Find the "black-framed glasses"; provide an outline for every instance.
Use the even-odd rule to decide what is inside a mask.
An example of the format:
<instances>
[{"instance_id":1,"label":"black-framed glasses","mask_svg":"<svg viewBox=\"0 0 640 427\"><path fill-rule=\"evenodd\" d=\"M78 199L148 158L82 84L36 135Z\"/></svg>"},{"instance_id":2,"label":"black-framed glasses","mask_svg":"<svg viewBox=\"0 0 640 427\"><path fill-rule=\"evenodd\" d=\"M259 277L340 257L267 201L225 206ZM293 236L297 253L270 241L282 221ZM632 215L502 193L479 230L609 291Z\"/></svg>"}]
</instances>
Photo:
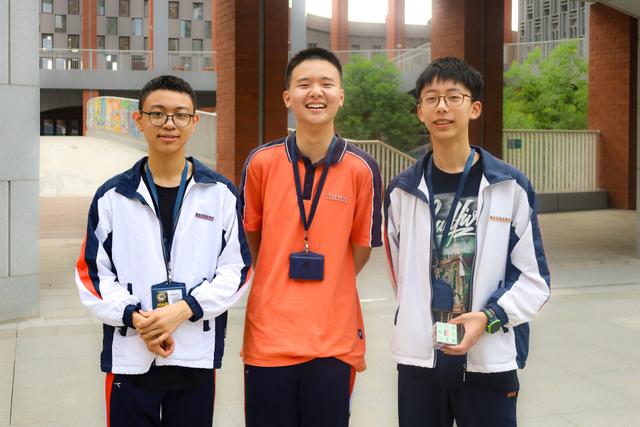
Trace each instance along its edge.
<instances>
[{"instance_id":1,"label":"black-framed glasses","mask_svg":"<svg viewBox=\"0 0 640 427\"><path fill-rule=\"evenodd\" d=\"M441 99L443 99L446 106L449 107L460 107L464 102L466 96L472 100L473 100L473 97L467 94L461 93L451 93L446 95L426 95L420 99L420 104L423 108L432 109L437 107Z\"/></svg>"},{"instance_id":2,"label":"black-framed glasses","mask_svg":"<svg viewBox=\"0 0 640 427\"><path fill-rule=\"evenodd\" d=\"M176 113L172 115L161 112L147 112L141 111L142 114L147 114L152 125L159 127L164 126L170 118L171 118L175 126L180 128L187 127L191 122L192 118L195 114L183 113Z\"/></svg>"}]
</instances>

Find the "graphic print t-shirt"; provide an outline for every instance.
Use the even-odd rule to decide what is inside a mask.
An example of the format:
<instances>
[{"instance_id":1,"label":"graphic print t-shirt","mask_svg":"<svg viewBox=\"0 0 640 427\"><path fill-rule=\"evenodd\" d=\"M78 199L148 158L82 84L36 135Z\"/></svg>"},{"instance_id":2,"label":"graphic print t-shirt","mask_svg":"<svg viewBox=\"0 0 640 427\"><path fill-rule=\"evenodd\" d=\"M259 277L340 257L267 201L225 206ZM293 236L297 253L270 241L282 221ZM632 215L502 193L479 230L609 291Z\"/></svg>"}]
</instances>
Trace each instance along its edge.
<instances>
[{"instance_id":1,"label":"graphic print t-shirt","mask_svg":"<svg viewBox=\"0 0 640 427\"><path fill-rule=\"evenodd\" d=\"M451 209L456 190L462 173L446 173L433 165L433 190L435 194L435 200L432 204L436 218L436 240L432 241L433 255L432 264L436 277L441 279L452 285L454 298L452 313L438 316L440 321L446 321L450 318L469 311L469 297L476 247L476 232L479 212L477 198L482 177L481 163L479 159L471 168L460 198L456 207L452 223L440 257L433 246L440 243L447 218Z\"/></svg>"}]
</instances>

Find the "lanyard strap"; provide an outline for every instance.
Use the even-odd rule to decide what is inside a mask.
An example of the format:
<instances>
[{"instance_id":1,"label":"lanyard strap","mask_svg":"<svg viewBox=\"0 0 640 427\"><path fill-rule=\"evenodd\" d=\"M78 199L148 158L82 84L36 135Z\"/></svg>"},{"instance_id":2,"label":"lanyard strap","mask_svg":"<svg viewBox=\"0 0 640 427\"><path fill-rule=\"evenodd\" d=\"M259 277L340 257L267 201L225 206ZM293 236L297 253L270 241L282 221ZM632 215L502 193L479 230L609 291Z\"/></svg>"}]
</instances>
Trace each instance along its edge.
<instances>
[{"instance_id":1,"label":"lanyard strap","mask_svg":"<svg viewBox=\"0 0 640 427\"><path fill-rule=\"evenodd\" d=\"M175 230L182 201L185 192L188 170L188 163L185 159L185 164L182 172L180 184L174 205L172 223L172 235ZM145 171L151 195L156 206L158 219L160 217L160 210L159 199L156 186L155 184L147 162L145 166ZM165 260L169 260L171 251L170 250L172 242L167 240L163 236L165 256Z\"/></svg>"},{"instance_id":2,"label":"lanyard strap","mask_svg":"<svg viewBox=\"0 0 640 427\"><path fill-rule=\"evenodd\" d=\"M471 151L468 157L463 171L459 181L455 195L448 214L439 244L436 243L435 247L438 258L440 258L446 241L448 237L450 229L457 207L459 199L461 196L475 156L475 149L471 147ZM435 199L435 195L433 187L433 180L432 176L433 164L433 153L429 159L427 170L427 175L426 179L431 207L430 211L434 228L436 231L436 216L434 207ZM434 241L438 241L435 231L433 234Z\"/></svg>"},{"instance_id":3,"label":"lanyard strap","mask_svg":"<svg viewBox=\"0 0 640 427\"><path fill-rule=\"evenodd\" d=\"M298 166L297 147L295 138L295 134L293 137L293 148L291 154L292 165L298 205L301 219L304 229L305 251L308 252L308 231L314 218L320 196L328 174L336 144L336 137L334 136L329 146L324 162L324 167L313 198L308 219L305 212L299 173Z\"/></svg>"}]
</instances>

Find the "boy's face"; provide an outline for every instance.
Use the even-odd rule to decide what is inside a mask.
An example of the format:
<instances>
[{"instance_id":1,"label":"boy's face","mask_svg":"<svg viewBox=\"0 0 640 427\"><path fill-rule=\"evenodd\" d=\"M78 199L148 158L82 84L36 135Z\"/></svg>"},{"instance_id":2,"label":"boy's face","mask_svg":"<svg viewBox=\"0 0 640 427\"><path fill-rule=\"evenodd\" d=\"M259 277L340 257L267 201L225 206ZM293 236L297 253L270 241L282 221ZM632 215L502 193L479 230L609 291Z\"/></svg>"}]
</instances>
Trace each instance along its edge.
<instances>
[{"instance_id":1,"label":"boy's face","mask_svg":"<svg viewBox=\"0 0 640 427\"><path fill-rule=\"evenodd\" d=\"M423 87L419 97L419 103L417 107L417 113L420 120L428 129L432 138L437 141L455 140L456 138L468 136L469 121L477 119L481 115L482 106L480 102L472 100L470 90L460 83L449 80L443 81L435 80Z\"/></svg>"},{"instance_id":2,"label":"boy's face","mask_svg":"<svg viewBox=\"0 0 640 427\"><path fill-rule=\"evenodd\" d=\"M292 110L296 118L298 125L304 124L321 125L328 124L332 125L338 110L344 103L344 92L341 86L340 75L335 66L326 60L318 59L310 59L302 62L292 70L289 88L283 92L283 99L286 106Z\"/></svg>"},{"instance_id":3,"label":"boy's face","mask_svg":"<svg viewBox=\"0 0 640 427\"><path fill-rule=\"evenodd\" d=\"M186 114L194 114L194 107L190 96L185 93L163 89L150 92L141 108L142 112L138 111L133 113L137 128L143 133L150 152L161 154L173 154L182 150L195 129L195 125L199 119L198 115L189 118L187 126L182 126L187 120ZM162 114L146 114L148 113L163 113L169 115L178 115L172 119L168 118L162 125L163 119ZM176 121L181 127L176 126Z\"/></svg>"}]
</instances>

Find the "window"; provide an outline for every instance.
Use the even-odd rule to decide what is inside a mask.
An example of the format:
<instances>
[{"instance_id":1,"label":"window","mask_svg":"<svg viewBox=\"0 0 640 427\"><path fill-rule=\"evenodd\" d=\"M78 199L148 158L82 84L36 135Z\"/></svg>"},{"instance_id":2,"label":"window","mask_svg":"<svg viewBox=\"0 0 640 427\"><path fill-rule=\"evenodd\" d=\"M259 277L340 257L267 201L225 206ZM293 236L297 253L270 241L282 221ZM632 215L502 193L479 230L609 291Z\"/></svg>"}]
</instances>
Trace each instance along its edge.
<instances>
[{"instance_id":1,"label":"window","mask_svg":"<svg viewBox=\"0 0 640 427\"><path fill-rule=\"evenodd\" d=\"M119 16L122 17L129 17L130 15L130 4L129 0L120 0L119 3Z\"/></svg>"},{"instance_id":2,"label":"window","mask_svg":"<svg viewBox=\"0 0 640 427\"><path fill-rule=\"evenodd\" d=\"M204 24L204 37L207 39L211 39L212 35L212 22L210 21L205 21Z\"/></svg>"},{"instance_id":3,"label":"window","mask_svg":"<svg viewBox=\"0 0 640 427\"><path fill-rule=\"evenodd\" d=\"M149 37L144 37L143 46L143 50L148 51L149 49Z\"/></svg>"},{"instance_id":4,"label":"window","mask_svg":"<svg viewBox=\"0 0 640 427\"><path fill-rule=\"evenodd\" d=\"M79 15L79 0L68 0L68 15Z\"/></svg>"},{"instance_id":5,"label":"window","mask_svg":"<svg viewBox=\"0 0 640 427\"><path fill-rule=\"evenodd\" d=\"M142 23L142 18L133 18L132 21L132 35L137 36L142 36L142 27L143 21Z\"/></svg>"},{"instance_id":6,"label":"window","mask_svg":"<svg viewBox=\"0 0 640 427\"><path fill-rule=\"evenodd\" d=\"M175 1L169 1L169 19L179 19L179 2Z\"/></svg>"},{"instance_id":7,"label":"window","mask_svg":"<svg viewBox=\"0 0 640 427\"><path fill-rule=\"evenodd\" d=\"M68 48L71 49L78 49L80 48L79 44L79 35L69 34L67 39L68 41Z\"/></svg>"},{"instance_id":8,"label":"window","mask_svg":"<svg viewBox=\"0 0 640 427\"><path fill-rule=\"evenodd\" d=\"M190 38L191 36L191 21L189 21L183 20L182 22L181 20L180 30L180 34L182 38Z\"/></svg>"},{"instance_id":9,"label":"window","mask_svg":"<svg viewBox=\"0 0 640 427\"><path fill-rule=\"evenodd\" d=\"M42 13L49 13L49 14L53 13L53 0L42 0L41 6L43 7L41 9Z\"/></svg>"},{"instance_id":10,"label":"window","mask_svg":"<svg viewBox=\"0 0 640 427\"><path fill-rule=\"evenodd\" d=\"M97 15L100 16L104 16L105 14L105 0L97 0Z\"/></svg>"},{"instance_id":11,"label":"window","mask_svg":"<svg viewBox=\"0 0 640 427\"><path fill-rule=\"evenodd\" d=\"M43 32L41 39L41 47L45 49L52 49L53 47L53 34L44 34Z\"/></svg>"},{"instance_id":12,"label":"window","mask_svg":"<svg viewBox=\"0 0 640 427\"><path fill-rule=\"evenodd\" d=\"M117 35L118 33L118 18L114 17L107 17L107 35Z\"/></svg>"},{"instance_id":13,"label":"window","mask_svg":"<svg viewBox=\"0 0 640 427\"><path fill-rule=\"evenodd\" d=\"M351 46L351 50L360 50L360 45L358 44L352 44Z\"/></svg>"},{"instance_id":14,"label":"window","mask_svg":"<svg viewBox=\"0 0 640 427\"><path fill-rule=\"evenodd\" d=\"M66 32L66 15L55 15L55 32L58 33L62 33Z\"/></svg>"},{"instance_id":15,"label":"window","mask_svg":"<svg viewBox=\"0 0 640 427\"><path fill-rule=\"evenodd\" d=\"M169 51L178 51L179 49L179 39L177 38L169 38L169 43L168 47Z\"/></svg>"},{"instance_id":16,"label":"window","mask_svg":"<svg viewBox=\"0 0 640 427\"><path fill-rule=\"evenodd\" d=\"M145 18L149 17L149 0L144 0L144 7L143 5L144 11L143 15Z\"/></svg>"},{"instance_id":17,"label":"window","mask_svg":"<svg viewBox=\"0 0 640 427\"><path fill-rule=\"evenodd\" d=\"M195 51L202 51L203 49L203 40L201 39L193 39L192 42L192 50Z\"/></svg>"},{"instance_id":18,"label":"window","mask_svg":"<svg viewBox=\"0 0 640 427\"><path fill-rule=\"evenodd\" d=\"M203 3L200 2L196 3L194 1L193 6L193 20L203 20Z\"/></svg>"},{"instance_id":19,"label":"window","mask_svg":"<svg viewBox=\"0 0 640 427\"><path fill-rule=\"evenodd\" d=\"M126 36L123 36L119 37L119 50L130 50L130 37Z\"/></svg>"},{"instance_id":20,"label":"window","mask_svg":"<svg viewBox=\"0 0 640 427\"><path fill-rule=\"evenodd\" d=\"M309 42L307 45L308 48L315 48L317 47L317 43L315 43Z\"/></svg>"},{"instance_id":21,"label":"window","mask_svg":"<svg viewBox=\"0 0 640 427\"><path fill-rule=\"evenodd\" d=\"M107 55L106 56L106 68L109 70L117 71L118 67L118 55L109 54Z\"/></svg>"},{"instance_id":22,"label":"window","mask_svg":"<svg viewBox=\"0 0 640 427\"><path fill-rule=\"evenodd\" d=\"M374 50L381 50L382 48L382 46L380 45L373 45L372 48Z\"/></svg>"},{"instance_id":23,"label":"window","mask_svg":"<svg viewBox=\"0 0 640 427\"><path fill-rule=\"evenodd\" d=\"M98 35L96 38L96 48L99 49L105 49L105 36L101 35Z\"/></svg>"}]
</instances>

